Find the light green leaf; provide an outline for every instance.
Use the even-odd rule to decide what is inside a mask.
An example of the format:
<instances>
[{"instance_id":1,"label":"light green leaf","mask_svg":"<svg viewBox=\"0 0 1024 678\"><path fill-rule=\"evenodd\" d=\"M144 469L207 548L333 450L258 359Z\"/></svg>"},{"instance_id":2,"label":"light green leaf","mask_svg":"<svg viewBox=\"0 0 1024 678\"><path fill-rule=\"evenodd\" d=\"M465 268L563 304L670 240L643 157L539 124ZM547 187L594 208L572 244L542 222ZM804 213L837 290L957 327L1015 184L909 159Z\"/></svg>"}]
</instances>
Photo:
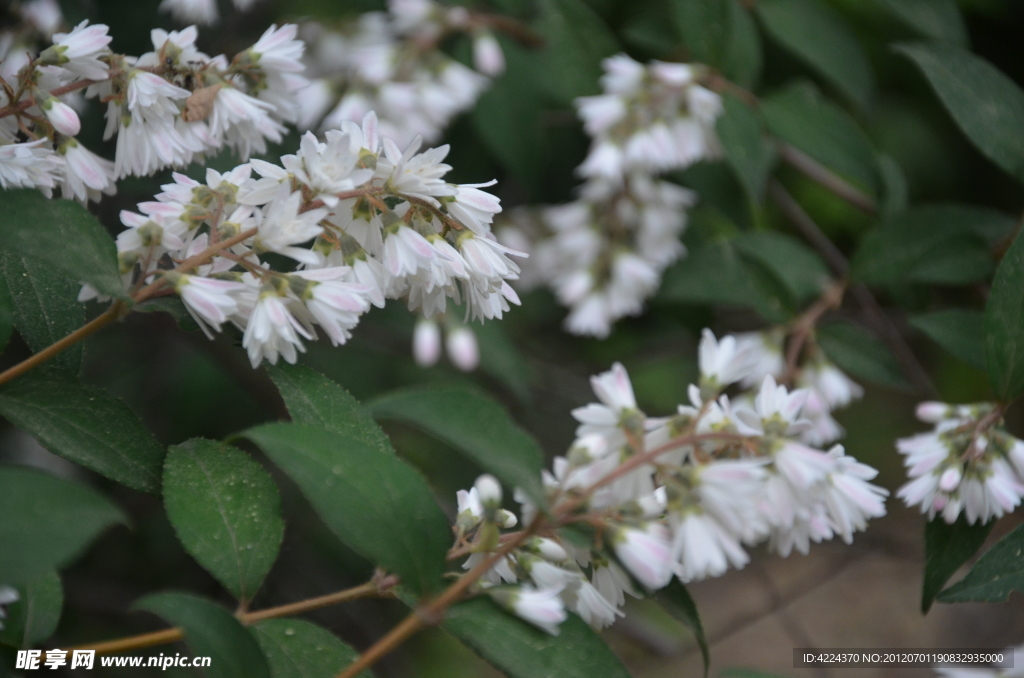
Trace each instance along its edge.
<instances>
[{"instance_id":1,"label":"light green leaf","mask_svg":"<svg viewBox=\"0 0 1024 678\"><path fill-rule=\"evenodd\" d=\"M356 399L341 386L325 376L307 367L282 363L276 366L267 366L267 372L278 388L294 423L308 424L354 438L387 455L395 454L388 437Z\"/></svg>"},{"instance_id":2,"label":"light green leaf","mask_svg":"<svg viewBox=\"0 0 1024 678\"><path fill-rule=\"evenodd\" d=\"M583 0L539 0L539 18L535 27L545 40L545 44L536 76L555 100L566 106L572 106L574 99L579 96L595 94L599 91L598 80L602 73L600 62L603 58L617 53L620 49L616 38L607 25Z\"/></svg>"},{"instance_id":3,"label":"light green leaf","mask_svg":"<svg viewBox=\"0 0 1024 678\"><path fill-rule=\"evenodd\" d=\"M939 311L916 315L909 319L910 324L927 335L938 344L955 356L982 370L986 369L984 326L984 314L979 311L960 309L946 309Z\"/></svg>"},{"instance_id":4,"label":"light green leaf","mask_svg":"<svg viewBox=\"0 0 1024 678\"><path fill-rule=\"evenodd\" d=\"M82 384L75 379L51 372L32 373L21 376L0 388L0 413L12 423L33 436L50 451L130 487L150 493L159 493L164 450L133 412L120 400L99 388Z\"/></svg>"},{"instance_id":5,"label":"light green leaf","mask_svg":"<svg viewBox=\"0 0 1024 678\"><path fill-rule=\"evenodd\" d=\"M1010 400L1024 392L1024 294L1020 294L1024 286L1024 237L1018 236L1004 256L997 271L986 307L984 324L986 361L991 382L996 396L1001 399Z\"/></svg>"},{"instance_id":6,"label":"light green leaf","mask_svg":"<svg viewBox=\"0 0 1024 678\"><path fill-rule=\"evenodd\" d=\"M1019 526L1004 537L982 556L962 580L941 592L936 598L941 602L999 602L1007 600L1012 591L1024 592L1024 526Z\"/></svg>"},{"instance_id":7,"label":"light green leaf","mask_svg":"<svg viewBox=\"0 0 1024 678\"><path fill-rule=\"evenodd\" d=\"M118 267L116 249L113 239L92 215L76 201L48 199L35 189L3 191L3 207L0 211L0 249L51 266L73 281L90 283L103 294L129 300L122 283Z\"/></svg>"},{"instance_id":8,"label":"light green leaf","mask_svg":"<svg viewBox=\"0 0 1024 678\"><path fill-rule=\"evenodd\" d=\"M760 0L754 7L768 33L783 47L801 59L861 109L867 108L874 93L874 79L869 62L857 39L841 16L822 3L811 0Z\"/></svg>"},{"instance_id":9,"label":"light green leaf","mask_svg":"<svg viewBox=\"0 0 1024 678\"><path fill-rule=\"evenodd\" d=\"M923 37L967 47L968 41L967 31L955 0L883 0L883 4L898 18Z\"/></svg>"},{"instance_id":10,"label":"light green leaf","mask_svg":"<svg viewBox=\"0 0 1024 678\"><path fill-rule=\"evenodd\" d=\"M0 467L0 545L0 581L13 586L32 581L42 573L67 564L78 556L92 540L111 524L126 522L123 513L105 498L90 488L36 471L18 467Z\"/></svg>"},{"instance_id":11,"label":"light green leaf","mask_svg":"<svg viewBox=\"0 0 1024 678\"><path fill-rule=\"evenodd\" d=\"M7 616L0 631L0 642L18 648L28 648L49 638L55 632L61 616L63 601L63 591L59 575L55 571L51 571L18 587L19 598L16 602L6 605Z\"/></svg>"},{"instance_id":12,"label":"light green leaf","mask_svg":"<svg viewBox=\"0 0 1024 678\"><path fill-rule=\"evenodd\" d=\"M223 443L201 439L192 439L170 449L164 465L163 492L167 514L180 540L188 552L240 601L250 601L275 561L283 538L284 524L281 514L279 493L273 480L263 467L244 453Z\"/></svg>"},{"instance_id":13,"label":"light green leaf","mask_svg":"<svg viewBox=\"0 0 1024 678\"><path fill-rule=\"evenodd\" d=\"M754 261L763 266L782 283L794 308L798 308L808 301L820 296L825 289L830 279L828 268L817 254L795 237L778 232L762 231L744 233L733 241L738 251L749 260Z\"/></svg>"},{"instance_id":14,"label":"light green leaf","mask_svg":"<svg viewBox=\"0 0 1024 678\"><path fill-rule=\"evenodd\" d=\"M817 331L817 340L826 354L836 365L856 378L900 389L906 388L907 384L894 357L885 345L866 330L855 324L843 321L822 324Z\"/></svg>"},{"instance_id":15,"label":"light green leaf","mask_svg":"<svg viewBox=\"0 0 1024 678\"><path fill-rule=\"evenodd\" d=\"M685 586L674 577L669 585L659 590L653 594L654 600L675 618L693 631L702 654L706 677L710 666L710 653L708 640L702 625L696 605Z\"/></svg>"},{"instance_id":16,"label":"light green leaf","mask_svg":"<svg viewBox=\"0 0 1024 678\"><path fill-rule=\"evenodd\" d=\"M449 526L424 479L411 467L396 457L382 452L350 436L307 425L293 424L269 424L247 430L243 435L257 444L298 486L328 527L348 546L364 557L400 576L403 584L421 595L432 592L440 587L451 537Z\"/></svg>"},{"instance_id":17,"label":"light green leaf","mask_svg":"<svg viewBox=\"0 0 1024 678\"><path fill-rule=\"evenodd\" d=\"M269 664L271 678L333 678L358 657L357 652L325 629L310 622L298 619L273 619L257 623L251 629ZM368 670L359 674L358 678L373 678Z\"/></svg>"},{"instance_id":18,"label":"light green leaf","mask_svg":"<svg viewBox=\"0 0 1024 678\"><path fill-rule=\"evenodd\" d=\"M676 25L685 45L689 51L693 61L716 66L721 65L730 32L730 4L721 0L672 0Z\"/></svg>"},{"instance_id":19,"label":"light green leaf","mask_svg":"<svg viewBox=\"0 0 1024 678\"><path fill-rule=\"evenodd\" d=\"M540 506L546 506L547 498L540 481L544 461L543 454L535 440L527 433L517 426L501 406L482 393L459 386L443 386L400 390L372 401L368 406L375 418L396 420L413 425L447 443L495 476L509 487L520 487Z\"/></svg>"},{"instance_id":20,"label":"light green leaf","mask_svg":"<svg viewBox=\"0 0 1024 678\"><path fill-rule=\"evenodd\" d=\"M44 265L8 252L0 252L0 268L13 303L14 323L23 339L34 352L38 352L78 329L85 321L84 306L76 301L80 286ZM80 343L69 347L44 364L51 369L59 369L72 374L78 374L81 365L82 347Z\"/></svg>"},{"instance_id":21,"label":"light green leaf","mask_svg":"<svg viewBox=\"0 0 1024 678\"><path fill-rule=\"evenodd\" d=\"M727 94L723 97L724 113L718 120L716 126L727 160L752 200L759 204L763 202L767 180L776 159L774 148L770 141L765 138L763 121L759 113L748 106L735 96Z\"/></svg>"},{"instance_id":22,"label":"light green leaf","mask_svg":"<svg viewBox=\"0 0 1024 678\"><path fill-rule=\"evenodd\" d=\"M995 523L994 519L985 524L968 525L964 517L960 516L958 520L951 525L939 516L927 523L925 530L925 542L926 550L922 594L922 613L927 614L935 599L950 577L981 548Z\"/></svg>"},{"instance_id":23,"label":"light green leaf","mask_svg":"<svg viewBox=\"0 0 1024 678\"><path fill-rule=\"evenodd\" d=\"M896 51L909 57L920 68L959 127L983 154L1019 180L1024 180L1024 106L1024 92L1007 76L987 61L964 49L948 44L918 44L897 44Z\"/></svg>"},{"instance_id":24,"label":"light green leaf","mask_svg":"<svg viewBox=\"0 0 1024 678\"><path fill-rule=\"evenodd\" d=\"M180 593L157 593L146 597L136 602L134 608L156 614L172 625L183 629L185 643L195 657L210 657L210 666L203 668L204 674L210 678L271 678L270 668L253 634L247 629L228 611L211 601L193 595Z\"/></svg>"},{"instance_id":25,"label":"light green leaf","mask_svg":"<svg viewBox=\"0 0 1024 678\"><path fill-rule=\"evenodd\" d=\"M730 31L723 58L722 69L728 80L748 89L752 89L759 79L763 66L762 42L754 19L739 0L729 0L729 19Z\"/></svg>"}]
</instances>

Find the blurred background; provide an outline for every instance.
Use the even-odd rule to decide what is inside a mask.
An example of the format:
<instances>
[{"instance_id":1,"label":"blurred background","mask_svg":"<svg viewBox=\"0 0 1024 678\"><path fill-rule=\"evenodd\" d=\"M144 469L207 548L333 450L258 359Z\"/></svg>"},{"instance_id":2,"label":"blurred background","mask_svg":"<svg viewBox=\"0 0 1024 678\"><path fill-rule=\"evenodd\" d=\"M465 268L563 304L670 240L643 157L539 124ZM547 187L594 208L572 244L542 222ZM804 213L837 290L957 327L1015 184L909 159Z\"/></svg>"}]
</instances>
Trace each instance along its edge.
<instances>
[{"instance_id":1,"label":"blurred background","mask_svg":"<svg viewBox=\"0 0 1024 678\"><path fill-rule=\"evenodd\" d=\"M784 675L844 676L921 675L924 670L792 669L793 647L999 647L1024 642L1024 603L936 605L926 617L919 612L924 518L890 499L888 514L848 547L840 543L816 545L809 555L782 559L757 550L749 567L691 586L711 642L712 675L741 675L745 669ZM551 456L565 452L576 426L569 411L592 400L587 378L620 360L630 371L642 410L655 417L673 412L696 375L696 342L703 326L720 333L764 328L768 321L752 304L722 307L658 295L641 317L620 321L606 341L569 336L560 328L565 310L544 290L528 293L504 320L475 327L481 346L481 367L467 374L445 364L423 370L411 358L414 317L396 304L370 312L350 343L338 350L315 342L301 359L364 400L405 385L431 381L470 382L499 398ZM263 370L251 370L237 335L221 334L213 341L181 329L164 313L135 313L85 343L85 378L124 399L166 445L197 436L219 438L258 422L286 417L283 405ZM457 118L446 133L452 182L499 181L493 189L507 207L570 201L588 142L567 96L597 93L598 61L559 75L568 84L557 97L543 80L565 65L551 57L551 34L544 47L527 48L502 38L509 67L472 111ZM867 111L851 111L876 150L895 158L905 173L910 204L957 201L1019 214L1024 205L1022 188L980 155L963 137L918 72L888 47L893 41L912 37L875 0L827 0L856 31L874 66L879 93ZM107 481L42 450L32 439L4 424L0 437L1 461L39 466L99 485L132 514L134 526L110 530L65 576L65 613L54 642L59 647L161 628L155 616L128 612L134 600L155 589L183 589L230 601L180 547L157 499ZM253 607L258 608L310 597L365 581L372 568L331 536L286 477L274 472L284 498L288 527L281 556ZM894 491L905 479L893 440L923 429L912 416L918 398L907 386L866 384L866 397L836 415L847 431L847 451L881 471L879 482ZM634 601L628 616L603 634L638 678L701 675L701 656L689 632L644 601ZM752 207L724 162L704 162L672 178L702 193L683 240L691 248L740 232L763 229L792 231L771 205ZM222 24L200 32L199 45L207 54L232 54L252 44L270 23L314 20L330 25L385 6L372 0L260 0L244 15L222 2ZM690 60L669 19L669 0L579 0L622 49L638 59ZM960 0L973 50L1024 86L1024 3L1008 0ZM434 629L419 636L379 664L377 675L384 677L466 678L498 675L456 641ZM158 0L62 1L69 23L85 18L110 25L114 51L137 55L150 49L149 29L182 27L157 10ZM454 516L456 490L470 486L480 471L434 440L404 426L388 425L396 449L426 474L448 514ZM873 221L806 179L783 168L777 176L848 256ZM947 402L968 402L989 397L986 376L911 329L895 317ZM367 647L405 614L399 602L359 601L310 615L357 648ZM120 230L117 213L153 196L170 172L146 179L127 178L96 209L113 234ZM814 74L764 37L764 70L756 90L760 95ZM909 285L882 295L883 303L925 309L940 295L956 295L965 305L984 303L979 289L923 290ZM534 23L544 11L544 1L496 0L482 7ZM91 106L79 138L106 157L99 107ZM452 57L469 62L469 39L460 36L443 46ZM229 169L238 161L229 154L208 159L206 167ZM1024 414L1013 410L1007 422L1012 433L1024 434ZM299 141L294 131L268 158L292 151ZM999 523L990 543L1020 523L1012 517ZM3 360L13 363L29 352L23 345L9 349ZM205 167L196 165L186 173L200 179ZM192 670L170 669L165 675L187 675ZM856 319L855 308L836 312Z\"/></svg>"}]
</instances>

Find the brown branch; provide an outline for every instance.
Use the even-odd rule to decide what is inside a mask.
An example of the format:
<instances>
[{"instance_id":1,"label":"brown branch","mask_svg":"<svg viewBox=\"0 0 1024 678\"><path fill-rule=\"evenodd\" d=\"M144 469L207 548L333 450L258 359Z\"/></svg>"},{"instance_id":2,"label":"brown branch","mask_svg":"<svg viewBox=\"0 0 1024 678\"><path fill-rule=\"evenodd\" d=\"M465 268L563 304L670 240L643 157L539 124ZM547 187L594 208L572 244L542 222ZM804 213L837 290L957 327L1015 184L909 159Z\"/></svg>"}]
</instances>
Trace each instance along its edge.
<instances>
[{"instance_id":1,"label":"brown branch","mask_svg":"<svg viewBox=\"0 0 1024 678\"><path fill-rule=\"evenodd\" d=\"M48 92L51 96L58 97L87 87L100 81L86 79L77 81L54 89ZM0 118L19 113L37 104L34 97L29 97L16 103L9 104L9 105L0 109Z\"/></svg>"},{"instance_id":2,"label":"brown branch","mask_svg":"<svg viewBox=\"0 0 1024 678\"><path fill-rule=\"evenodd\" d=\"M781 158L805 175L848 202L855 207L873 216L878 210L877 204L872 198L861 191L814 159L795 147L785 142L779 141L777 145L777 150Z\"/></svg>"},{"instance_id":3,"label":"brown branch","mask_svg":"<svg viewBox=\"0 0 1024 678\"><path fill-rule=\"evenodd\" d=\"M800 356L808 338L823 315L830 310L840 308L846 287L846 282L838 282L830 286L817 301L802 314L793 324L793 329L787 346L785 371L778 383L790 385L796 375Z\"/></svg>"}]
</instances>

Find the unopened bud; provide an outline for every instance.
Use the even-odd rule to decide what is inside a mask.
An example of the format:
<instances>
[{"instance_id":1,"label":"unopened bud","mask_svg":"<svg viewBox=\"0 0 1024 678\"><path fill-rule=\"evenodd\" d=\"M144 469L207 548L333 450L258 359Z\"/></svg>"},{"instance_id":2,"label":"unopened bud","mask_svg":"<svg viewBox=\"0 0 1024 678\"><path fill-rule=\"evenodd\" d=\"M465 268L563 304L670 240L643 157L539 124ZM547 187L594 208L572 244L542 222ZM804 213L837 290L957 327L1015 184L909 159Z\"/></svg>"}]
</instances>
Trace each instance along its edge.
<instances>
[{"instance_id":1,"label":"unopened bud","mask_svg":"<svg viewBox=\"0 0 1024 678\"><path fill-rule=\"evenodd\" d=\"M960 467L952 467L943 472L938 483L938 487L943 491L948 493L954 491L958 486L962 478L962 471Z\"/></svg>"},{"instance_id":2,"label":"unopened bud","mask_svg":"<svg viewBox=\"0 0 1024 678\"><path fill-rule=\"evenodd\" d=\"M413 353L416 363L421 367L428 367L436 364L440 356L441 342L440 329L435 321L423 319L417 322L414 332L413 345Z\"/></svg>"},{"instance_id":3,"label":"unopened bud","mask_svg":"<svg viewBox=\"0 0 1024 678\"><path fill-rule=\"evenodd\" d=\"M568 555L564 548L557 542L548 538L538 537L530 540L526 546L528 550L551 562L558 563L564 562L568 559Z\"/></svg>"},{"instance_id":4,"label":"unopened bud","mask_svg":"<svg viewBox=\"0 0 1024 678\"><path fill-rule=\"evenodd\" d=\"M488 474L484 474L477 479L474 486L477 491L480 501L484 509L495 509L499 508L502 500L502 490L498 481L492 476Z\"/></svg>"},{"instance_id":5,"label":"unopened bud","mask_svg":"<svg viewBox=\"0 0 1024 678\"><path fill-rule=\"evenodd\" d=\"M466 372L474 370L479 365L479 348L475 334L469 327L459 326L449 331L446 340L446 348L450 361L459 369Z\"/></svg>"},{"instance_id":6,"label":"unopened bud","mask_svg":"<svg viewBox=\"0 0 1024 678\"><path fill-rule=\"evenodd\" d=\"M514 527L518 524L518 520L514 513L507 510L501 509L496 514L495 522L503 529L510 529Z\"/></svg>"},{"instance_id":7,"label":"unopened bud","mask_svg":"<svg viewBox=\"0 0 1024 678\"><path fill-rule=\"evenodd\" d=\"M928 423L937 423L947 416L949 408L945 403L930 401L919 403L916 409L916 415L919 420Z\"/></svg>"},{"instance_id":8,"label":"unopened bud","mask_svg":"<svg viewBox=\"0 0 1024 678\"><path fill-rule=\"evenodd\" d=\"M40 107L56 131L66 136L74 136L79 133L81 126L77 113L69 106L58 99L46 93L40 93L36 95L41 99ZM48 97L44 101L41 97Z\"/></svg>"},{"instance_id":9,"label":"unopened bud","mask_svg":"<svg viewBox=\"0 0 1024 678\"><path fill-rule=\"evenodd\" d=\"M493 77L500 75L505 71L505 58L501 47L494 35L488 32L481 32L475 36L473 43L473 56L475 69L486 75Z\"/></svg>"}]
</instances>

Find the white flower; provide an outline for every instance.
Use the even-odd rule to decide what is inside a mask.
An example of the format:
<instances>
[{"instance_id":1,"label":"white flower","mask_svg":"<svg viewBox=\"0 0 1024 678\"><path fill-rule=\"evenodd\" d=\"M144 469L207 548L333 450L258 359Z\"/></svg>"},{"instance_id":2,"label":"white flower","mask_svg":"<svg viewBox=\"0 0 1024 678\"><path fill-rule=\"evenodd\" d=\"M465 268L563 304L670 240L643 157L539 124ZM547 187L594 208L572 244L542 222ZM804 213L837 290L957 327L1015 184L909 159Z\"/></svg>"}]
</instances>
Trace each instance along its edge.
<instances>
[{"instance_id":1,"label":"white flower","mask_svg":"<svg viewBox=\"0 0 1024 678\"><path fill-rule=\"evenodd\" d=\"M741 432L754 435L774 434L788 436L797 435L810 428L810 421L798 418L809 394L806 390L800 389L790 392L785 386L777 385L773 376L767 375L754 401L754 408L738 407L735 411L737 418L745 425Z\"/></svg>"},{"instance_id":2,"label":"white flower","mask_svg":"<svg viewBox=\"0 0 1024 678\"><path fill-rule=\"evenodd\" d=\"M241 283L189 275L181 275L174 283L174 289L181 297L187 309L208 337L214 338L207 325L218 331L223 323L238 310L237 300L232 296L246 287Z\"/></svg>"},{"instance_id":3,"label":"white flower","mask_svg":"<svg viewBox=\"0 0 1024 678\"><path fill-rule=\"evenodd\" d=\"M863 396L863 388L852 380L838 368L826 359L820 357L802 368L800 381L821 394L830 408L838 408L847 406L850 402Z\"/></svg>"},{"instance_id":4,"label":"white flower","mask_svg":"<svg viewBox=\"0 0 1024 678\"><path fill-rule=\"evenodd\" d=\"M0 144L0 187L6 190L14 188L39 188L47 197L51 196L53 188L61 181L64 170L64 163L61 157L49 148L41 146L47 139L41 139L36 141L14 144Z\"/></svg>"},{"instance_id":5,"label":"white flower","mask_svg":"<svg viewBox=\"0 0 1024 678\"><path fill-rule=\"evenodd\" d=\"M201 25L211 25L217 22L219 18L216 0L162 0L159 6L159 10L169 12L174 19L182 23L195 23Z\"/></svg>"},{"instance_id":6,"label":"white flower","mask_svg":"<svg viewBox=\"0 0 1024 678\"><path fill-rule=\"evenodd\" d=\"M709 329L704 329L698 351L701 380L707 383L709 387L720 390L726 386L741 380L749 374L754 365L751 352L747 346L737 341L736 337L728 335L718 341Z\"/></svg>"},{"instance_id":7,"label":"white flower","mask_svg":"<svg viewBox=\"0 0 1024 678\"><path fill-rule=\"evenodd\" d=\"M623 612L619 611L613 603L602 595L594 585L580 577L577 584L572 590L574 601L572 608L587 624L598 630L613 624L617 616L620 617L625 616Z\"/></svg>"},{"instance_id":8,"label":"white flower","mask_svg":"<svg viewBox=\"0 0 1024 678\"><path fill-rule=\"evenodd\" d=\"M452 168L441 162L448 154L449 146L445 145L417 153L421 145L421 139L414 140L403 153L391 139L385 138L383 142L384 157L378 159L377 174L385 177L388 187L396 193L419 198L437 206L436 197L453 196L458 194L458 188L448 184L440 178Z\"/></svg>"},{"instance_id":9,"label":"white flower","mask_svg":"<svg viewBox=\"0 0 1024 678\"><path fill-rule=\"evenodd\" d=\"M19 600L20 596L17 590L9 586L0 586L0 629L3 629L3 625L2 621L6 616L6 611L3 607Z\"/></svg>"},{"instance_id":10,"label":"white flower","mask_svg":"<svg viewBox=\"0 0 1024 678\"><path fill-rule=\"evenodd\" d=\"M328 207L335 207L339 201L337 193L350 190L368 181L373 176L373 170L365 169L356 170L356 165L359 159L358 153L352 151L349 136L335 129L326 133L327 143L320 143L312 133L308 132L302 137L299 154L281 157L285 168L295 176L297 180L309 186Z\"/></svg>"},{"instance_id":11,"label":"white flower","mask_svg":"<svg viewBox=\"0 0 1024 678\"><path fill-rule=\"evenodd\" d=\"M492 598L525 621L552 635L559 635L559 626L567 617L563 602L560 596L561 588L554 588L538 590L528 585L524 585L511 589L501 588L487 590Z\"/></svg>"},{"instance_id":12,"label":"white flower","mask_svg":"<svg viewBox=\"0 0 1024 678\"><path fill-rule=\"evenodd\" d=\"M54 45L43 51L39 57L40 63L60 66L78 77L94 80L105 80L108 76L108 66L98 58L110 52L107 48L112 39L107 33L108 27L102 24L88 25L88 21L83 21L69 33L58 33L53 35Z\"/></svg>"},{"instance_id":13,"label":"white flower","mask_svg":"<svg viewBox=\"0 0 1024 678\"><path fill-rule=\"evenodd\" d=\"M490 182L483 184L454 186L457 191L454 201L447 203L449 214L477 235L486 235L493 220L494 215L501 212L501 206L498 198L489 193L479 190L479 188L489 186L496 182Z\"/></svg>"},{"instance_id":14,"label":"white flower","mask_svg":"<svg viewBox=\"0 0 1024 678\"><path fill-rule=\"evenodd\" d=\"M246 94L235 87L224 85L217 91L212 113L209 119L210 134L215 138L224 139L227 145L236 149L243 160L248 159L252 154L266 152L266 139L276 143L282 140L285 128L270 116L276 110L274 105Z\"/></svg>"},{"instance_id":15,"label":"white flower","mask_svg":"<svg viewBox=\"0 0 1024 678\"><path fill-rule=\"evenodd\" d=\"M55 97L39 92L36 96L36 100L46 117L57 132L66 136L74 136L79 133L81 125L77 114L72 108Z\"/></svg>"},{"instance_id":16,"label":"white flower","mask_svg":"<svg viewBox=\"0 0 1024 678\"><path fill-rule=\"evenodd\" d=\"M502 491L500 483L492 475L485 474L478 477L474 484L478 496L482 506L486 509L494 509L499 508L502 500Z\"/></svg>"},{"instance_id":17,"label":"white flower","mask_svg":"<svg viewBox=\"0 0 1024 678\"><path fill-rule=\"evenodd\" d=\"M446 338L445 347L449 358L456 367L465 372L473 371L479 365L479 348L476 336L471 328L461 325L450 329Z\"/></svg>"},{"instance_id":18,"label":"white flower","mask_svg":"<svg viewBox=\"0 0 1024 678\"><path fill-rule=\"evenodd\" d=\"M641 417L641 430L644 426L642 416L638 409L628 373L620 363L615 363L610 371L591 377L591 385L601 404L593 403L581 408L574 409L571 414L580 424L576 432L577 438L596 433L607 438L611 448L621 447L627 441L619 426L637 416Z\"/></svg>"},{"instance_id":19,"label":"white flower","mask_svg":"<svg viewBox=\"0 0 1024 678\"><path fill-rule=\"evenodd\" d=\"M441 331L436 321L420 318L417 322L414 332L413 343L413 355L418 366L425 367L432 366L438 362L441 349Z\"/></svg>"},{"instance_id":20,"label":"white flower","mask_svg":"<svg viewBox=\"0 0 1024 678\"><path fill-rule=\"evenodd\" d=\"M502 74L505 69L505 61L503 52L500 45L494 35L489 32L480 32L473 38L473 61L475 69L489 76L494 77Z\"/></svg>"},{"instance_id":21,"label":"white flower","mask_svg":"<svg viewBox=\"0 0 1024 678\"><path fill-rule=\"evenodd\" d=\"M285 73L297 73L303 71L304 67L301 60L305 49L305 42L295 39L299 28L294 24L285 24L279 28L275 25L270 26L250 50L257 65L264 70Z\"/></svg>"},{"instance_id":22,"label":"white flower","mask_svg":"<svg viewBox=\"0 0 1024 678\"><path fill-rule=\"evenodd\" d=\"M284 299L273 284L265 284L246 324L242 345L247 351L253 367L258 367L264 358L275 365L279 356L283 356L286 361L294 364L297 359L297 351L305 351L301 338L312 340L314 336L308 324L299 321L289 309Z\"/></svg>"},{"instance_id":23,"label":"white flower","mask_svg":"<svg viewBox=\"0 0 1024 678\"><path fill-rule=\"evenodd\" d=\"M334 346L344 344L350 338L352 329L358 324L360 316L369 310L370 303L367 297L368 288L357 283L341 282L346 272L344 268L324 268L315 270L299 271L292 275L307 281L304 289L300 297L316 321L328 335Z\"/></svg>"},{"instance_id":24,"label":"white flower","mask_svg":"<svg viewBox=\"0 0 1024 678\"><path fill-rule=\"evenodd\" d=\"M56 0L32 0L22 4L20 8L20 15L42 34L48 37L58 30L64 19L60 6Z\"/></svg>"},{"instance_id":25,"label":"white flower","mask_svg":"<svg viewBox=\"0 0 1024 678\"><path fill-rule=\"evenodd\" d=\"M730 564L736 568L741 568L749 561L749 557L738 542L737 538L732 535L710 515L692 510L684 513L670 512L669 517L673 532L673 538L670 558L677 562L675 572L683 583L723 574Z\"/></svg>"},{"instance_id":26,"label":"white flower","mask_svg":"<svg viewBox=\"0 0 1024 678\"><path fill-rule=\"evenodd\" d=\"M303 263L316 265L319 260L315 253L306 248L295 247L296 245L307 242L319 235L323 230L319 223L327 214L328 210L324 208L311 209L304 212L300 211L302 200L301 192L288 193L288 187L283 185L272 202L268 203L264 208L263 215L254 243L258 250L277 252Z\"/></svg>"},{"instance_id":27,"label":"white flower","mask_svg":"<svg viewBox=\"0 0 1024 678\"><path fill-rule=\"evenodd\" d=\"M60 145L59 152L63 155L66 164L62 186L62 195L68 198L73 197L81 202L99 201L101 194L113 194L117 188L114 182L114 163L96 155L81 145L73 138L68 138Z\"/></svg>"},{"instance_id":28,"label":"white flower","mask_svg":"<svg viewBox=\"0 0 1024 678\"><path fill-rule=\"evenodd\" d=\"M384 239L383 264L386 274L386 288L388 296L399 296L408 284L407 278L413 276L421 269L429 270L432 262L439 255L427 240L414 229L400 222L389 231Z\"/></svg>"},{"instance_id":29,"label":"white flower","mask_svg":"<svg viewBox=\"0 0 1024 678\"><path fill-rule=\"evenodd\" d=\"M659 523L649 522L642 529L628 526L618 528L613 534L612 540L615 553L620 562L646 587L656 590L668 584L673 572L673 551L670 534L667 528Z\"/></svg>"},{"instance_id":30,"label":"white flower","mask_svg":"<svg viewBox=\"0 0 1024 678\"><path fill-rule=\"evenodd\" d=\"M592 576L593 585L603 597L617 607L621 607L625 601L624 594L628 594L634 597L641 597L633 588L628 576L614 561L601 565L595 565Z\"/></svg>"}]
</instances>

